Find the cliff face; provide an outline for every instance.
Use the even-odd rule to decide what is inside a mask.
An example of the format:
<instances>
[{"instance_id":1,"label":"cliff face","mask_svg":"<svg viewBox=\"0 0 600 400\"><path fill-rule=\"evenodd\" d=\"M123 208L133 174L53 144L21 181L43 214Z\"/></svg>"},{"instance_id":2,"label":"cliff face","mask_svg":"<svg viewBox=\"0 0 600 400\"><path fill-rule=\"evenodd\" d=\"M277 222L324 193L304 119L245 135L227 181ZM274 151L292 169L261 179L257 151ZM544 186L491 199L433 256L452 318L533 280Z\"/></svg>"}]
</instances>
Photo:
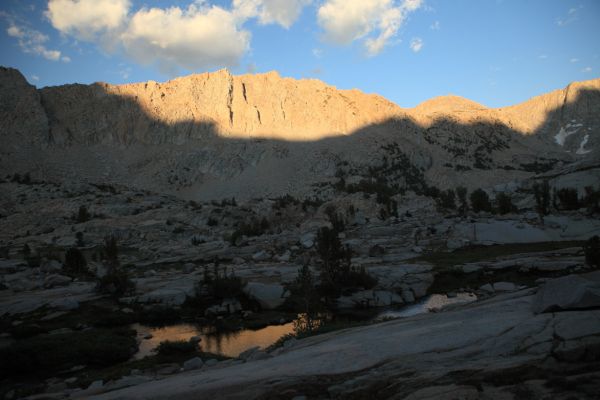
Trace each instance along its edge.
<instances>
[{"instance_id":1,"label":"cliff face","mask_svg":"<svg viewBox=\"0 0 600 400\"><path fill-rule=\"evenodd\" d=\"M0 138L5 146L16 148L25 145L41 145L47 143L48 129L48 123L45 112L41 104L40 95L34 86L28 84L19 71L9 68L0 67Z\"/></svg>"},{"instance_id":2,"label":"cliff face","mask_svg":"<svg viewBox=\"0 0 600 400\"><path fill-rule=\"evenodd\" d=\"M45 88L40 90L51 122L53 143L62 144L74 141L78 143L126 143L137 142L157 144L162 143L182 143L191 138L201 139L211 134L237 138L269 138L295 141L312 140L347 134L368 124L375 123L399 114L400 108L379 96L367 95L355 90L341 91L316 80L299 81L282 78L276 73L234 76L224 69L214 73L199 74L173 80L162 84L152 82L115 86L101 83L89 86L73 85Z\"/></svg>"},{"instance_id":3,"label":"cliff face","mask_svg":"<svg viewBox=\"0 0 600 400\"><path fill-rule=\"evenodd\" d=\"M339 90L320 81L282 78L276 73L233 76L226 70L189 76L162 83L67 85L35 90L17 70L2 68L0 72L0 173L32 171L47 177L114 181L159 190L192 192L191 197L213 193L225 196L255 195L308 192L314 183L333 179L343 165L348 174L358 174L391 159L395 183L404 186L415 180L415 174L440 187L451 187L458 184L470 187L492 185L526 177L562 164L580 160L597 162L600 157L600 79L576 83L512 107L492 109L457 96L444 96L427 101L412 109L404 109L379 96L366 94L356 90Z\"/></svg>"}]
</instances>

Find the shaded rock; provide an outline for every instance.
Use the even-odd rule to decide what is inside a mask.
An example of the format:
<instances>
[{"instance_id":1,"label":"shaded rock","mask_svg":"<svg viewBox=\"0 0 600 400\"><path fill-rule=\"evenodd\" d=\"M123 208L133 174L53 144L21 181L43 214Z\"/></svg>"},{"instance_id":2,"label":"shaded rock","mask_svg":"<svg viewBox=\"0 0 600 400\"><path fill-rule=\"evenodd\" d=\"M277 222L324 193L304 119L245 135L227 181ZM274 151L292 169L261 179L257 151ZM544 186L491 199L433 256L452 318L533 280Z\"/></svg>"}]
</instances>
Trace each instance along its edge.
<instances>
[{"instance_id":1,"label":"shaded rock","mask_svg":"<svg viewBox=\"0 0 600 400\"><path fill-rule=\"evenodd\" d=\"M252 258L255 261L265 261L270 260L272 256L271 255L270 253L264 250L261 250L253 255Z\"/></svg>"},{"instance_id":2,"label":"shaded rock","mask_svg":"<svg viewBox=\"0 0 600 400\"><path fill-rule=\"evenodd\" d=\"M168 306L175 306L182 305L185 301L187 297L185 292L181 290L173 289L158 289L151 292L138 297L137 301L141 303L159 303Z\"/></svg>"},{"instance_id":3,"label":"shaded rock","mask_svg":"<svg viewBox=\"0 0 600 400\"><path fill-rule=\"evenodd\" d=\"M50 308L55 308L59 310L65 311L74 310L78 308L79 308L79 303L77 300L70 298L65 298L61 299L57 299L49 303Z\"/></svg>"},{"instance_id":4,"label":"shaded rock","mask_svg":"<svg viewBox=\"0 0 600 400\"><path fill-rule=\"evenodd\" d=\"M47 288L51 288L61 286L65 286L69 284L72 280L70 277L62 275L54 274L55 275L50 275L45 278L44 281L44 287Z\"/></svg>"},{"instance_id":5,"label":"shaded rock","mask_svg":"<svg viewBox=\"0 0 600 400\"><path fill-rule=\"evenodd\" d=\"M494 287L490 284L484 284L478 289L480 290L489 293L494 293Z\"/></svg>"},{"instance_id":6,"label":"shaded rock","mask_svg":"<svg viewBox=\"0 0 600 400\"><path fill-rule=\"evenodd\" d=\"M263 309L273 309L278 307L284 303L286 298L289 294L281 284L269 284L257 282L249 282L242 290L250 297L258 301Z\"/></svg>"},{"instance_id":7,"label":"shaded rock","mask_svg":"<svg viewBox=\"0 0 600 400\"><path fill-rule=\"evenodd\" d=\"M583 275L570 275L547 281L539 290L534 300L533 307L535 313L551 312L563 310L576 310L600 307L600 272L595 272Z\"/></svg>"},{"instance_id":8,"label":"shaded rock","mask_svg":"<svg viewBox=\"0 0 600 400\"><path fill-rule=\"evenodd\" d=\"M518 288L514 283L508 282L497 282L493 284L493 287L494 291L502 292L511 291L517 290Z\"/></svg>"},{"instance_id":9,"label":"shaded rock","mask_svg":"<svg viewBox=\"0 0 600 400\"><path fill-rule=\"evenodd\" d=\"M183 363L183 370L186 371L202 368L204 364L203 360L202 359L198 357L191 358L193 359L188 360Z\"/></svg>"}]
</instances>

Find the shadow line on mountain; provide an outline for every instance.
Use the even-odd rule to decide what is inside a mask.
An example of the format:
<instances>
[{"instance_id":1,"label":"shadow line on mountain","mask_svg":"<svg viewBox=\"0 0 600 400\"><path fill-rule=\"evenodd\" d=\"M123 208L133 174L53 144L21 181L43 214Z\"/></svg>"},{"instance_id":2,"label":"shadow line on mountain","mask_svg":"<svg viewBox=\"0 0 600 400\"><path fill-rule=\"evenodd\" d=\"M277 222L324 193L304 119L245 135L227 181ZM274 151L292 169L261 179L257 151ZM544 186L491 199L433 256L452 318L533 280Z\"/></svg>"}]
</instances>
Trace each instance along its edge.
<instances>
[{"instance_id":1,"label":"shadow line on mountain","mask_svg":"<svg viewBox=\"0 0 600 400\"><path fill-rule=\"evenodd\" d=\"M393 118L361 127L348 134L304 141L288 141L281 139L228 137L221 134L213 122L188 120L171 123L158 119L146 111L136 98L108 93L102 84L88 85L72 85L80 92L81 102L75 107L62 103L60 98L52 93L52 88L40 90L42 106L48 119L48 143L53 147L89 146L104 145L123 148L124 161L130 161L139 167L145 162L149 163L164 145L175 147L187 154L195 155L200 165L208 152L226 150L228 154L218 161L211 160L211 165L203 168L218 177L225 179L231 178L218 173L219 169L241 172L260 163L263 152L251 151L258 147L280 152L282 157L292 148L307 153L329 151L338 154L361 152L376 158L376 149L393 145L421 170L426 171L434 165L443 166L458 173L469 171L500 169L539 173L549 170L558 162L570 162L576 158L554 143L554 135L559 132L566 108L577 110L589 108L600 103L600 90L581 90L575 100L548 112L544 122L533 134L527 135L500 122L481 121L462 123L451 118L439 118L425 128L410 118ZM143 147L148 155L146 161L139 157L134 161L128 160L127 147ZM86 110L85 115L77 115L78 110ZM166 164L177 164L178 159ZM502 163L496 162L499 154Z\"/></svg>"}]
</instances>

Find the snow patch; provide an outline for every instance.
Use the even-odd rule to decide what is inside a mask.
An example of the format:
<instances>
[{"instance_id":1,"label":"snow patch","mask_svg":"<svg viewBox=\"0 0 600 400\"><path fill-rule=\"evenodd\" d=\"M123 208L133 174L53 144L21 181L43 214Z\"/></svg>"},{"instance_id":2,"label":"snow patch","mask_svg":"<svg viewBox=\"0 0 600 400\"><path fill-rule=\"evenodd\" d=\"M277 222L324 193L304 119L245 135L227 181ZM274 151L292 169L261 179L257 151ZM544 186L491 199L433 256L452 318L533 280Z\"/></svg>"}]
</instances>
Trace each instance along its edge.
<instances>
[{"instance_id":1,"label":"snow patch","mask_svg":"<svg viewBox=\"0 0 600 400\"><path fill-rule=\"evenodd\" d=\"M589 153L592 150L587 150L584 148L587 143L589 138L589 134L586 134L581 142L579 147L577 151L576 150L576 154L581 155Z\"/></svg>"},{"instance_id":2,"label":"snow patch","mask_svg":"<svg viewBox=\"0 0 600 400\"><path fill-rule=\"evenodd\" d=\"M565 130L562 126L559 132L559 133L554 136L556 143L561 146L564 146L565 141L567 137L571 135L576 133L579 129L579 127L577 127L573 130L569 130L569 131ZM569 125L568 123L567 128L571 127L570 123Z\"/></svg>"}]
</instances>

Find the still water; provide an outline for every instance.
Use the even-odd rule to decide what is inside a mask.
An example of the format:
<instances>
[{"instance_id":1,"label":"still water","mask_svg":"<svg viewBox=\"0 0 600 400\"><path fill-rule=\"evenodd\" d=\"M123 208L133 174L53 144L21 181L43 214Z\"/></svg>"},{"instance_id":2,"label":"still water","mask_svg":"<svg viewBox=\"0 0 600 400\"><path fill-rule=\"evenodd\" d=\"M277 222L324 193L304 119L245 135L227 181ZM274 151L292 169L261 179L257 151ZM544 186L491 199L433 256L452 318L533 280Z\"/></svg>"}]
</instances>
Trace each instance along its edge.
<instances>
[{"instance_id":1,"label":"still water","mask_svg":"<svg viewBox=\"0 0 600 400\"><path fill-rule=\"evenodd\" d=\"M200 347L201 351L224 355L231 357L237 357L240 353L257 346L263 349L267 348L283 336L294 332L294 322L281 325L273 325L257 330L246 329L234 332L215 332L215 328L207 327L201 327L191 324L179 324L163 327L151 327L139 324L135 324L130 327L136 330L140 348L133 358L140 359L154 354L154 349L163 341L186 341L195 336L201 337ZM371 320L375 322L388 319L403 318L426 313L440 311L449 306L470 303L477 300L477 296L471 293L460 293L452 297L438 294L428 296L416 304L405 306L395 309L388 309L379 313Z\"/></svg>"},{"instance_id":2,"label":"still water","mask_svg":"<svg viewBox=\"0 0 600 400\"><path fill-rule=\"evenodd\" d=\"M140 359L153 354L153 350L163 341L175 341L182 340L186 341L195 336L201 337L200 349L205 352L220 354L231 357L236 357L245 350L258 346L264 349L274 343L284 335L294 332L294 324L292 322L282 325L273 325L257 330L246 329L234 332L223 332L215 333L211 327L201 327L191 324L180 324L163 327L151 327L139 324L135 324L131 327L136 330L140 342L139 349L133 358Z\"/></svg>"}]
</instances>

